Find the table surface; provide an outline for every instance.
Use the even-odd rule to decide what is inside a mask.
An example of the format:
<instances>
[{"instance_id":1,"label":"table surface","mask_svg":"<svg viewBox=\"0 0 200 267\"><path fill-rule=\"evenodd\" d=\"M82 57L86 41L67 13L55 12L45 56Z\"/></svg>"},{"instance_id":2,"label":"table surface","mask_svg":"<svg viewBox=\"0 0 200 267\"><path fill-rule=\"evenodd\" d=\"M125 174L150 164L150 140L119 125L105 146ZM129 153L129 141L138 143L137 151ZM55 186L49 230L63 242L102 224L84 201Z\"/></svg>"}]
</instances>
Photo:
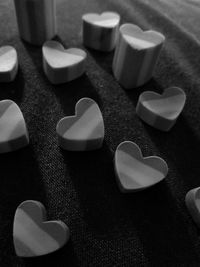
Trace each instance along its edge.
<instances>
[{"instance_id":1,"label":"table surface","mask_svg":"<svg viewBox=\"0 0 200 267\"><path fill-rule=\"evenodd\" d=\"M84 0L57 0L58 35L65 47L83 47L81 41L81 15L88 12L116 11L122 16L122 23L127 22L135 23L144 29L153 29L162 32L167 38L155 70L153 79L147 84L137 89L126 91L114 79L111 68L113 53L100 53L84 48L88 54L86 74L74 81L60 86L52 86L43 74L41 49L22 42L18 35L13 0L0 0L0 45L12 45L17 49L20 65L19 74L14 82L0 85L0 99L12 99L21 107L27 124L30 136L30 146L16 152L0 155L1 168L0 183L0 266L121 266L200 266L200 248L199 231L188 213L184 203L185 195L190 189L200 186L200 23L200 2L196 0ZM67 245L60 251L50 256L29 260L22 260L16 257L13 246L12 233L13 219L16 208L23 200L32 199L40 201L47 207L48 219L62 219L70 228L71 238ZM121 194L118 188L113 169L113 158L117 145L124 140L136 142L141 148L144 155L157 155L165 159L169 167L169 174L164 181L148 190L133 194ZM76 102L83 97L93 98L99 105L102 111L105 123L105 141L102 149L94 152L75 153L62 151L59 147L55 129L58 121L64 116L73 114ZM168 133L161 132L148 126L137 117L135 109L139 94L147 89L161 92L169 86L180 86L187 95L187 101L183 112L173 129Z\"/></svg>"}]
</instances>

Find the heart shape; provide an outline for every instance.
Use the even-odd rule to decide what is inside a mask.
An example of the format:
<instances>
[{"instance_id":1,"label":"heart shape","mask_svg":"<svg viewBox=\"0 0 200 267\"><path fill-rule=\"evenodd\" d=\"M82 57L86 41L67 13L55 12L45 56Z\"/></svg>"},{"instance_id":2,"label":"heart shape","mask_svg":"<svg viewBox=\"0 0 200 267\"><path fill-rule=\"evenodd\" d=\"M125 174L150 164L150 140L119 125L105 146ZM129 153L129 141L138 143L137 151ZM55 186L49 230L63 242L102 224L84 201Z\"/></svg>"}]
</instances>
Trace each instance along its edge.
<instances>
[{"instance_id":1,"label":"heart shape","mask_svg":"<svg viewBox=\"0 0 200 267\"><path fill-rule=\"evenodd\" d=\"M162 95L151 91L146 91L140 95L136 109L137 114L141 119L150 125L160 130L165 131L170 130L175 123L178 117L182 111L184 107L186 100L186 96L184 92L181 88L175 87L171 87L166 89Z\"/></svg>"},{"instance_id":2,"label":"heart shape","mask_svg":"<svg viewBox=\"0 0 200 267\"><path fill-rule=\"evenodd\" d=\"M43 65L44 71L47 77L51 83L55 84L59 84L71 81L81 76L85 71L85 63L87 55L82 49L75 48L65 49L64 48L59 42L55 41L47 41L43 46L42 50L43 52Z\"/></svg>"},{"instance_id":3,"label":"heart shape","mask_svg":"<svg viewBox=\"0 0 200 267\"><path fill-rule=\"evenodd\" d=\"M33 257L46 255L56 251L65 245L69 238L70 234L69 229L64 222L60 221L46 221L46 211L44 206L39 201L28 200L21 203L18 207L16 211L14 219L13 232L14 244L15 250L17 255L21 257Z\"/></svg>"},{"instance_id":4,"label":"heart shape","mask_svg":"<svg viewBox=\"0 0 200 267\"><path fill-rule=\"evenodd\" d=\"M168 167L166 163L162 158L155 156L143 157L140 149L136 144L130 141L127 141L120 143L116 150L114 160L114 164L116 176L119 186L120 190L125 193L130 192L134 192L143 190L148 188L154 185L163 180L166 176L168 172Z\"/></svg>"},{"instance_id":5,"label":"heart shape","mask_svg":"<svg viewBox=\"0 0 200 267\"><path fill-rule=\"evenodd\" d=\"M165 37L160 33L152 30L144 31L136 25L132 24L123 24L119 30L119 38L114 57L113 62L113 72L116 78L122 86L126 89L131 89L136 87L141 86L151 79L158 57L165 39Z\"/></svg>"},{"instance_id":6,"label":"heart shape","mask_svg":"<svg viewBox=\"0 0 200 267\"><path fill-rule=\"evenodd\" d=\"M73 151L77 151L94 150L100 148L102 145L104 137L104 123L101 111L100 111L99 107L95 101L89 98L81 98L77 103L75 109L76 109L75 116L65 117L58 122L56 129L58 136L59 144L63 149Z\"/></svg>"},{"instance_id":7,"label":"heart shape","mask_svg":"<svg viewBox=\"0 0 200 267\"><path fill-rule=\"evenodd\" d=\"M196 224L200 227L200 187L190 190L186 195L185 200L186 205L191 216Z\"/></svg>"},{"instance_id":8,"label":"heart shape","mask_svg":"<svg viewBox=\"0 0 200 267\"><path fill-rule=\"evenodd\" d=\"M17 53L14 47L10 46L2 46L4 47L0 47L0 82L10 82L14 80L16 76L18 69L18 60Z\"/></svg>"},{"instance_id":9,"label":"heart shape","mask_svg":"<svg viewBox=\"0 0 200 267\"><path fill-rule=\"evenodd\" d=\"M87 22L93 25L94 25L107 28L111 28L115 27L119 24L120 20L120 16L117 13L113 12L103 12L102 14L92 13L90 13L83 15L82 19Z\"/></svg>"},{"instance_id":10,"label":"heart shape","mask_svg":"<svg viewBox=\"0 0 200 267\"><path fill-rule=\"evenodd\" d=\"M3 153L13 151L21 148L29 144L29 138L28 133L23 115L20 109L16 103L11 100L3 100L1 101L0 102L0 153Z\"/></svg>"},{"instance_id":11,"label":"heart shape","mask_svg":"<svg viewBox=\"0 0 200 267\"><path fill-rule=\"evenodd\" d=\"M123 37L131 47L133 47L138 50L143 50L152 48L161 44L164 42L165 38L161 33L151 30L144 31L139 27L137 25L126 23L128 24L125 24L120 27L120 31Z\"/></svg>"},{"instance_id":12,"label":"heart shape","mask_svg":"<svg viewBox=\"0 0 200 267\"><path fill-rule=\"evenodd\" d=\"M120 20L120 15L114 12L103 12L102 14L90 13L83 15L82 19L83 23L83 41L84 45L90 48L106 52L108 52L114 49L116 45L118 35L118 31Z\"/></svg>"}]
</instances>

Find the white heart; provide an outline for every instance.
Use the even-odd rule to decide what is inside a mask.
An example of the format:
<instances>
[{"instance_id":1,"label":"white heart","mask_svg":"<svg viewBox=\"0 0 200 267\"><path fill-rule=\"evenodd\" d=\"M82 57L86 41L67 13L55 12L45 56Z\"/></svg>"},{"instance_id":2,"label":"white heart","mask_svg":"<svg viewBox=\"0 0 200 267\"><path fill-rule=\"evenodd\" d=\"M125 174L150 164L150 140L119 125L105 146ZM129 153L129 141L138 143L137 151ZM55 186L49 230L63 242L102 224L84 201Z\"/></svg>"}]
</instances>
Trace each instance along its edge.
<instances>
[{"instance_id":1,"label":"white heart","mask_svg":"<svg viewBox=\"0 0 200 267\"><path fill-rule=\"evenodd\" d=\"M115 154L114 163L116 176L120 190L125 193L128 192L134 192L143 190L148 188L154 185L163 180L166 176L168 172L168 167L166 163L162 158L155 156L143 157L140 149L135 143L129 141L125 141L120 144L117 148Z\"/></svg>"},{"instance_id":2,"label":"white heart","mask_svg":"<svg viewBox=\"0 0 200 267\"><path fill-rule=\"evenodd\" d=\"M150 125L156 128L161 130L166 131L170 130L175 123L178 117L182 111L184 107L186 99L186 96L183 90L177 87L171 87L166 89L162 95L161 95L152 91L146 91L140 95L136 109L136 111L140 118Z\"/></svg>"},{"instance_id":3,"label":"white heart","mask_svg":"<svg viewBox=\"0 0 200 267\"><path fill-rule=\"evenodd\" d=\"M17 53L14 47L10 46L2 46L4 47L0 47L0 82L10 82L14 80L16 76L18 69L18 60Z\"/></svg>"},{"instance_id":4,"label":"white heart","mask_svg":"<svg viewBox=\"0 0 200 267\"><path fill-rule=\"evenodd\" d=\"M17 104L11 100L4 100L0 101L0 153L3 153L13 151L28 145L29 141L28 133L22 112L21 111Z\"/></svg>"},{"instance_id":5,"label":"white heart","mask_svg":"<svg viewBox=\"0 0 200 267\"><path fill-rule=\"evenodd\" d=\"M85 69L85 60L87 56L87 54L81 49L76 48L64 49L64 48L59 42L53 41L47 41L43 46L42 50L43 52L43 65L44 71L48 79L54 84L58 84L68 82L73 80L79 77L84 73Z\"/></svg>"},{"instance_id":6,"label":"white heart","mask_svg":"<svg viewBox=\"0 0 200 267\"><path fill-rule=\"evenodd\" d=\"M44 206L39 201L28 200L21 203L18 207L15 213L13 229L13 234L15 250L17 255L21 257L33 257L46 255L56 251L65 245L69 238L70 234L69 229L66 224L61 221L46 221L46 211Z\"/></svg>"},{"instance_id":7,"label":"white heart","mask_svg":"<svg viewBox=\"0 0 200 267\"><path fill-rule=\"evenodd\" d=\"M74 116L65 117L58 122L56 130L58 135L59 141L60 146L64 149L73 151L77 151L92 150L100 148L102 145L104 137L104 123L102 115L100 110L98 106L95 101L89 98L83 98L77 102L76 107L76 115Z\"/></svg>"}]
</instances>

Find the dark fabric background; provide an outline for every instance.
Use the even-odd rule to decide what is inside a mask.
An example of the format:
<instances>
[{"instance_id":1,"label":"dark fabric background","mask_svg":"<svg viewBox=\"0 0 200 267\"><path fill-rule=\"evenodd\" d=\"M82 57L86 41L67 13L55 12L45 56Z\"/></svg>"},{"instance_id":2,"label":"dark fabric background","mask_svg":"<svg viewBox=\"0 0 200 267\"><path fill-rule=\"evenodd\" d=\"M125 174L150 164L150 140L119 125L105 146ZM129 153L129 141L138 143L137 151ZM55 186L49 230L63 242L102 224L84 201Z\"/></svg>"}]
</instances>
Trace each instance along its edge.
<instances>
[{"instance_id":1,"label":"dark fabric background","mask_svg":"<svg viewBox=\"0 0 200 267\"><path fill-rule=\"evenodd\" d=\"M82 47L81 38L81 15L88 12L116 11L120 13L123 22L132 22L145 29L153 29L161 32L167 37L152 80L143 87L126 92L114 79L111 68L113 53L102 53L84 49L88 52L87 67L86 74L77 80L61 86L52 86L43 74L41 49L29 45L21 41L18 35L13 0L0 0L0 45L13 45L18 51L20 69L16 79L12 84L0 84L0 99L12 99L21 107L30 132L30 146L17 152L0 155L0 266L104 266L200 266L200 232L187 212L184 201L187 191L200 185L200 16L200 1L194 0L57 0L58 37L66 47ZM20 203L28 199L39 200L47 207L48 219L61 219L70 227L71 239L63 249L49 256L30 260L21 260L15 256L12 239L12 227L15 210ZM169 167L169 173L165 181L146 191L133 194L121 194L118 188L113 169L113 157L117 145L124 140L134 141L140 146L145 156L158 155L165 159ZM83 97L90 97L97 101L102 111L105 123L106 131L104 146L100 151L79 153L64 152L59 149L55 128L59 119L66 115L72 115L77 101ZM135 108L140 93L146 90L161 92L169 86L181 86L187 95L187 102L183 112L174 128L168 133L163 133L144 124L136 115Z\"/></svg>"}]
</instances>

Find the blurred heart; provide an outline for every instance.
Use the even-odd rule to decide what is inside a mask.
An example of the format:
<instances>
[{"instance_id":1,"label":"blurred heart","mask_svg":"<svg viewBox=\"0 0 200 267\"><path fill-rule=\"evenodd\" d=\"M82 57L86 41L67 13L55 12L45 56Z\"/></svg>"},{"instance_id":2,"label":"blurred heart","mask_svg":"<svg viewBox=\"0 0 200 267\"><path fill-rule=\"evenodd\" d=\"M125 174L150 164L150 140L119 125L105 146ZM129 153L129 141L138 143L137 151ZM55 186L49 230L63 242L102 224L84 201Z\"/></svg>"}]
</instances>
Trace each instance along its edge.
<instances>
[{"instance_id":1,"label":"blurred heart","mask_svg":"<svg viewBox=\"0 0 200 267\"><path fill-rule=\"evenodd\" d=\"M0 47L0 82L10 82L14 80L16 76L18 69L18 58L17 53L15 48L11 46L2 46L4 47Z\"/></svg>"},{"instance_id":2,"label":"blurred heart","mask_svg":"<svg viewBox=\"0 0 200 267\"><path fill-rule=\"evenodd\" d=\"M118 31L120 20L120 15L114 12L103 12L102 14L90 13L83 15L82 19L83 21L83 41L84 45L93 49L94 49L107 52L112 50L115 48L117 40L118 35Z\"/></svg>"},{"instance_id":3,"label":"blurred heart","mask_svg":"<svg viewBox=\"0 0 200 267\"><path fill-rule=\"evenodd\" d=\"M194 221L197 225L199 228L200 226L200 187L190 190L186 195L185 200L185 202L187 207L190 214Z\"/></svg>"}]
</instances>

